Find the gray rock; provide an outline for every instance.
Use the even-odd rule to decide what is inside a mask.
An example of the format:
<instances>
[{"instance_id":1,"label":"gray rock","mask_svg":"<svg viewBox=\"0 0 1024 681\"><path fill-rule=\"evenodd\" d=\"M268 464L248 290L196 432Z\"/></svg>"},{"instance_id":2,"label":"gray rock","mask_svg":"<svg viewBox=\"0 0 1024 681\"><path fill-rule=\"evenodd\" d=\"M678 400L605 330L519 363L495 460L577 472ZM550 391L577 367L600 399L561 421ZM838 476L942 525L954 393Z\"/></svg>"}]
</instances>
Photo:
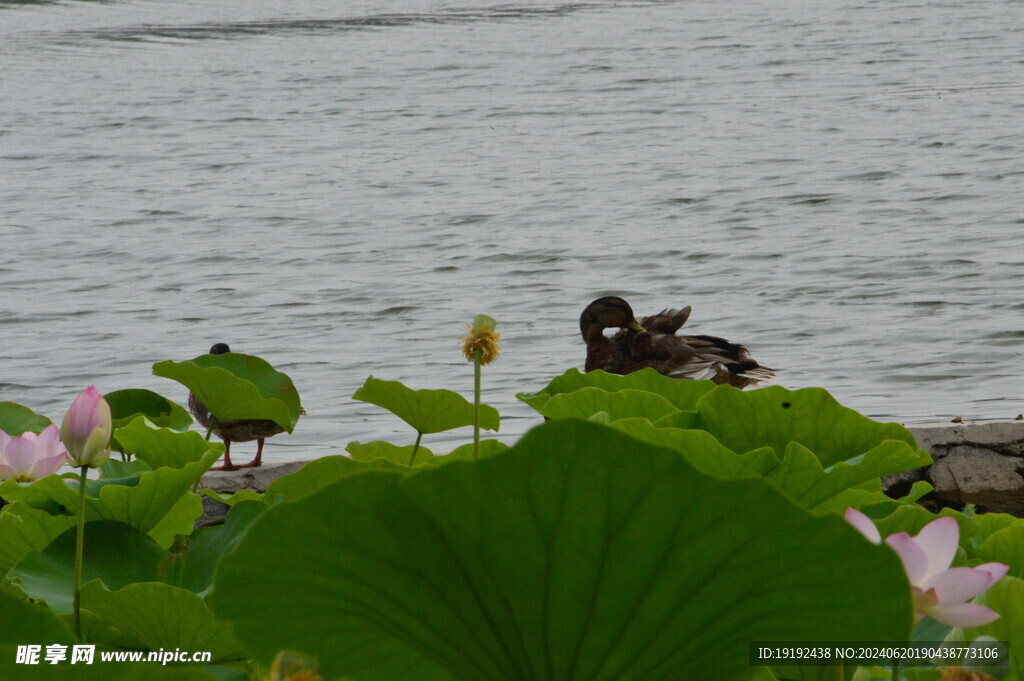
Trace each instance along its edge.
<instances>
[{"instance_id":1,"label":"gray rock","mask_svg":"<svg viewBox=\"0 0 1024 681\"><path fill-rule=\"evenodd\" d=\"M269 463L253 468L242 468L236 471L208 471L200 480L199 487L203 489L211 489L223 495L231 495L243 489L247 489L263 494L270 483L278 478L295 472L308 462L308 460ZM203 527L222 524L230 507L212 498L203 496L202 500L204 515L195 522L196 529Z\"/></svg>"},{"instance_id":2,"label":"gray rock","mask_svg":"<svg viewBox=\"0 0 1024 681\"><path fill-rule=\"evenodd\" d=\"M962 508L966 504L975 504L980 512L1003 512L1024 518L1024 421L1015 420L929 426L909 427L920 447L930 452L935 465L885 478L884 483L887 493L897 496L905 492L915 480L925 480L935 488L933 503L940 507Z\"/></svg>"}]
</instances>

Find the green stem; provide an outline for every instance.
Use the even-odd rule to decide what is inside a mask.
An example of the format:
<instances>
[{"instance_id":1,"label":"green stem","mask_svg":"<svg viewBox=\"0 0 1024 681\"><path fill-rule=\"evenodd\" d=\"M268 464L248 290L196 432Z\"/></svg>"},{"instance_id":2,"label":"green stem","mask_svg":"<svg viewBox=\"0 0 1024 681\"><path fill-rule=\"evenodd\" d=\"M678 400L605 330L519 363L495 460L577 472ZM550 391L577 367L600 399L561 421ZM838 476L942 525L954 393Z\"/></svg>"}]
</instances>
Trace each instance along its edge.
<instances>
[{"instance_id":1,"label":"green stem","mask_svg":"<svg viewBox=\"0 0 1024 681\"><path fill-rule=\"evenodd\" d=\"M80 473L80 484L77 537L76 544L76 556L74 580L74 591L73 604L75 633L77 641L83 641L81 630L81 618L80 611L82 568L84 553L85 500L87 472L88 466L82 466Z\"/></svg>"},{"instance_id":2,"label":"green stem","mask_svg":"<svg viewBox=\"0 0 1024 681\"><path fill-rule=\"evenodd\" d=\"M422 432L417 431L417 437L414 446L413 451L408 464L410 467L413 466L420 443L422 436Z\"/></svg>"},{"instance_id":3,"label":"green stem","mask_svg":"<svg viewBox=\"0 0 1024 681\"><path fill-rule=\"evenodd\" d=\"M900 677L900 663L898 659L894 659L892 662L892 681L899 681Z\"/></svg>"},{"instance_id":4,"label":"green stem","mask_svg":"<svg viewBox=\"0 0 1024 681\"><path fill-rule=\"evenodd\" d=\"M480 455L479 451L480 433L480 410L481 388L481 364L482 350L479 348L474 348L473 352L474 356L474 458L479 461Z\"/></svg>"}]
</instances>

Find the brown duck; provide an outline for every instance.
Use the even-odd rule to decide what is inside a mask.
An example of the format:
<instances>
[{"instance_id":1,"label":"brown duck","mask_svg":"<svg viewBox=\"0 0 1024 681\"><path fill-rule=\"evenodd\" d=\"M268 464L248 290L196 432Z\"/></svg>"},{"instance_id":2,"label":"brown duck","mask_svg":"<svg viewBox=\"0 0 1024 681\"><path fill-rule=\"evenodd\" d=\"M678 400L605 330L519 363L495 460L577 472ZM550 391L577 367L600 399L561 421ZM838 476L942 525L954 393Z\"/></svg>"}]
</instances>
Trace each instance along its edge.
<instances>
[{"instance_id":1,"label":"brown duck","mask_svg":"<svg viewBox=\"0 0 1024 681\"><path fill-rule=\"evenodd\" d=\"M284 432L283 428L274 421L262 419L247 419L249 420L216 421L212 431L225 442L224 465L210 469L232 471L244 467L253 467L260 466L262 462L262 452L265 438ZM245 442L257 440L257 452L255 458L247 464L234 465L230 459L230 443L235 442ZM188 402L191 413L203 428L209 429L211 421L211 414L206 406L190 391ZM223 354L231 352L227 343L216 343L211 348L209 354Z\"/></svg>"},{"instance_id":2,"label":"brown duck","mask_svg":"<svg viewBox=\"0 0 1024 681\"><path fill-rule=\"evenodd\" d=\"M680 310L668 309L638 321L628 303L620 297L609 296L596 299L584 310L580 320L581 333L587 346L586 371L601 369L609 373L626 374L649 367L664 375L679 379L705 379L739 388L749 387L769 380L775 376L774 371L757 363L744 347L721 338L706 335L682 336L676 334L689 317L692 308L688 306ZM604 330L610 328L622 329L610 338L604 336Z\"/></svg>"}]
</instances>

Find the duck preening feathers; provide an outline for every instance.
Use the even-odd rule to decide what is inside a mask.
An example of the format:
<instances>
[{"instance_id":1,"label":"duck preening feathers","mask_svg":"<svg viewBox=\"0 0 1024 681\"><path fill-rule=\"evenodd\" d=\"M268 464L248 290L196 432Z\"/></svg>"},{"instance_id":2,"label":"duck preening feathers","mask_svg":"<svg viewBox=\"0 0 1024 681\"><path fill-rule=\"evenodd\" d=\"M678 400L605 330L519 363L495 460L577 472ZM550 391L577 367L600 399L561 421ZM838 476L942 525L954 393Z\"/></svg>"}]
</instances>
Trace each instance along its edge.
<instances>
[{"instance_id":1,"label":"duck preening feathers","mask_svg":"<svg viewBox=\"0 0 1024 681\"><path fill-rule=\"evenodd\" d=\"M595 300L584 310L580 320L581 332L587 347L586 371L601 369L609 373L624 374L650 367L667 376L679 379L705 379L739 388L749 387L772 379L775 371L761 365L751 357L745 347L718 337L703 335L675 335L689 318L692 309L688 306L680 310L671 309L637 320L629 304L620 297L608 296ZM619 332L610 338L604 335L604 329L619 328Z\"/></svg>"}]
</instances>

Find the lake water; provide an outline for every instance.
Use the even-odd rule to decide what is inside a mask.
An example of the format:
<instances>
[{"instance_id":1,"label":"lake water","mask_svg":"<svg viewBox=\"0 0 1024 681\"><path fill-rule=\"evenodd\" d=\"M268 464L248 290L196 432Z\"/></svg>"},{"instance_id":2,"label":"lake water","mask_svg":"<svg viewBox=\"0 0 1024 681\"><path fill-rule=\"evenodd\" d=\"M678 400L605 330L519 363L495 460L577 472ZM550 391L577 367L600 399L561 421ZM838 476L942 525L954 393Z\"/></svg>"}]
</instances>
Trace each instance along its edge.
<instances>
[{"instance_id":1,"label":"lake water","mask_svg":"<svg viewBox=\"0 0 1024 681\"><path fill-rule=\"evenodd\" d=\"M146 387L184 403L182 386L150 375L152 362L195 357L217 340L264 358L293 377L309 412L292 436L278 436L267 447L272 458L337 453L350 440L413 441L412 433L393 416L349 398L368 376L471 392L472 370L455 348L464 323L480 312L497 318L503 337L503 357L484 371L485 399L504 414L501 437L511 441L538 419L513 397L584 361L577 317L589 300L612 292L625 296L640 315L669 306L693 305L688 330L741 341L789 387L826 386L844 403L876 418L903 421L1014 416L1024 410L1021 375L1024 350L1024 6L1021 2L751 1L528 3L361 0L203 0L41 3L0 1L0 400L21 402L57 420L80 389ZM466 431L423 439L442 450L469 437Z\"/></svg>"}]
</instances>

